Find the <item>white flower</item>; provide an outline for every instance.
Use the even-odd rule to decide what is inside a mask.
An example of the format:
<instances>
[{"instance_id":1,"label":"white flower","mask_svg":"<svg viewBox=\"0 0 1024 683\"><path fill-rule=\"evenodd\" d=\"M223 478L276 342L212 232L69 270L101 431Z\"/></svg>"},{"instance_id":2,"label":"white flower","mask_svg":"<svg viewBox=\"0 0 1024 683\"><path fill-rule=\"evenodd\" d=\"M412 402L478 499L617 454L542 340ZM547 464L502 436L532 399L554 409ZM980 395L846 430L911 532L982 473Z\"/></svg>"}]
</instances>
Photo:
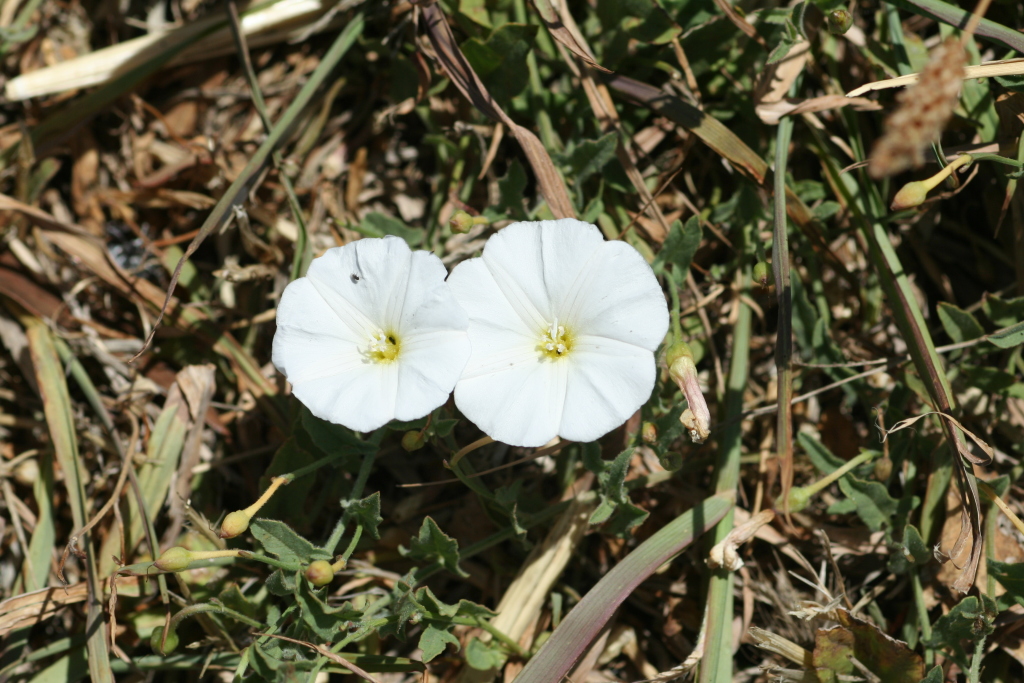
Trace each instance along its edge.
<instances>
[{"instance_id":1,"label":"white flower","mask_svg":"<svg viewBox=\"0 0 1024 683\"><path fill-rule=\"evenodd\" d=\"M465 261L454 269L447 282L470 319L471 358L455 390L455 402L464 415L495 440L518 446L541 446L557 435L574 441L592 441L623 423L649 398L657 372L653 352L667 333L668 313L664 295L650 267L636 250L624 242L606 242L595 226L572 219L511 224L490 238L481 257Z\"/></svg>"},{"instance_id":2,"label":"white flower","mask_svg":"<svg viewBox=\"0 0 1024 683\"><path fill-rule=\"evenodd\" d=\"M446 269L436 256L426 251L411 252L405 241L391 236L380 239L365 239L328 251L311 263L306 277L291 282L282 294L277 313L277 330L273 344L273 362L292 383L294 395L318 417L363 432L378 428L392 419L411 420L424 416L446 401L469 357L468 320L445 283Z\"/></svg>"}]
</instances>

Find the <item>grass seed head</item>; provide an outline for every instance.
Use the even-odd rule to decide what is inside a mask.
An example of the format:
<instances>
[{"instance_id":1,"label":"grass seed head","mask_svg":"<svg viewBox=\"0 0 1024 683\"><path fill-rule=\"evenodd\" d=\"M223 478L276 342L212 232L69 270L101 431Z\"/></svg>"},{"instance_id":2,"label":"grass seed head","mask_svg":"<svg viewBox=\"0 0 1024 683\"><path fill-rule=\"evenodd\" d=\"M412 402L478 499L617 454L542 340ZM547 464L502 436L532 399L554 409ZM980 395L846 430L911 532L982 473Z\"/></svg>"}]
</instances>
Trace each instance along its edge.
<instances>
[{"instance_id":1,"label":"grass seed head","mask_svg":"<svg viewBox=\"0 0 1024 683\"><path fill-rule=\"evenodd\" d=\"M917 83L897 96L898 108L886 119L885 133L875 144L868 167L870 175L876 179L893 175L909 168L921 165L924 161L924 153L927 146L939 137L951 117L957 102L964 73L965 54L959 39L949 38L933 52Z\"/></svg>"}]
</instances>

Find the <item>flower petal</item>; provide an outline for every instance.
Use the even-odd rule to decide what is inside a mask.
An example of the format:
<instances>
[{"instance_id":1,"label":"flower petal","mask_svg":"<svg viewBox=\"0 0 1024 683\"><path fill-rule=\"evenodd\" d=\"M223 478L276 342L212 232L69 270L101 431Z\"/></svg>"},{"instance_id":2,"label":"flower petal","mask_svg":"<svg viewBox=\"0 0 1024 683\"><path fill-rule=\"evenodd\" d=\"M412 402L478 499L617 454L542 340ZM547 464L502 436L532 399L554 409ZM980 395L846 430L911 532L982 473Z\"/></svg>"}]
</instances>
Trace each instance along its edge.
<instances>
[{"instance_id":1,"label":"flower petal","mask_svg":"<svg viewBox=\"0 0 1024 683\"><path fill-rule=\"evenodd\" d=\"M382 425L394 417L398 375L397 370L387 370L392 366L369 363L362 351L367 339L353 329L320 294L308 277L293 281L285 290L278 307L277 328L273 343L272 361L291 382L294 395L318 417L360 431L369 431Z\"/></svg>"},{"instance_id":2,"label":"flower petal","mask_svg":"<svg viewBox=\"0 0 1024 683\"><path fill-rule=\"evenodd\" d=\"M558 304L558 312L564 316L566 326L583 335L606 337L654 351L663 340L668 329L669 321L667 305L661 288L650 267L636 249L623 242L605 242L589 259L579 276Z\"/></svg>"},{"instance_id":3,"label":"flower petal","mask_svg":"<svg viewBox=\"0 0 1024 683\"><path fill-rule=\"evenodd\" d=\"M541 361L539 354L533 353L530 357L508 363L503 370L472 378L460 380L455 389L455 401L461 412L491 438L514 446L533 447L542 446L558 435L566 393L566 381L569 364L559 361Z\"/></svg>"},{"instance_id":4,"label":"flower petal","mask_svg":"<svg viewBox=\"0 0 1024 683\"><path fill-rule=\"evenodd\" d=\"M569 362L564 409L558 433L563 438L581 442L593 441L622 424L648 400L655 383L656 367L652 351L605 337L584 336L576 340L572 352L565 360Z\"/></svg>"},{"instance_id":5,"label":"flower petal","mask_svg":"<svg viewBox=\"0 0 1024 683\"><path fill-rule=\"evenodd\" d=\"M544 328L551 323L558 312L552 305L561 300L593 253L605 243L600 232L595 226L573 219L562 219L555 221L522 222L509 225L488 240L482 258L504 294L527 324Z\"/></svg>"},{"instance_id":6,"label":"flower petal","mask_svg":"<svg viewBox=\"0 0 1024 683\"><path fill-rule=\"evenodd\" d=\"M330 250L312 262L307 272L307 277L341 320L367 340L375 336L381 328L395 325L402 313L402 303L410 276L411 251L405 241L392 235L381 239L364 239Z\"/></svg>"},{"instance_id":7,"label":"flower petal","mask_svg":"<svg viewBox=\"0 0 1024 683\"><path fill-rule=\"evenodd\" d=\"M468 335L464 330L440 330L404 336L397 364L398 370L397 398L394 417L404 421L418 419L445 403L460 377L470 356L471 347Z\"/></svg>"}]
</instances>

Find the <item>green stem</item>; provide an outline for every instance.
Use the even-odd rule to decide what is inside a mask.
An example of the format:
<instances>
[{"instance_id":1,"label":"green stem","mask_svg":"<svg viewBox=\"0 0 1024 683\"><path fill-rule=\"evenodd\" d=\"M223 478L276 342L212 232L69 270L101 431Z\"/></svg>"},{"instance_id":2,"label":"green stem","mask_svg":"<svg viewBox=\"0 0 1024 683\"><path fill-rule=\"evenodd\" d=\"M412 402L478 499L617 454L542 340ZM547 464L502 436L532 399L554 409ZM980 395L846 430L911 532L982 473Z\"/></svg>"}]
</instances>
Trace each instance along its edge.
<instances>
[{"instance_id":1,"label":"green stem","mask_svg":"<svg viewBox=\"0 0 1024 683\"><path fill-rule=\"evenodd\" d=\"M912 586L915 600L915 604L922 641L930 641L932 632L928 615L923 592L923 588L920 576L920 568L915 566L911 571ZM933 649L926 646L924 649L924 659L927 670L934 665L935 654Z\"/></svg>"},{"instance_id":2,"label":"green stem","mask_svg":"<svg viewBox=\"0 0 1024 683\"><path fill-rule=\"evenodd\" d=\"M732 681L733 663L732 647L733 589L734 580L732 572L720 569L712 572L709 585L705 617L706 622L705 656L700 668L699 683L720 683ZM748 380L752 310L742 299L738 299L739 310L733 333L733 346L724 405L725 420L737 418L743 412L743 396ZM741 421L735 419L723 430L719 459L716 469L716 494L734 499L739 480L742 439ZM710 542L720 543L733 527L733 513L731 508L714 528ZM750 280L750 269L742 268L739 276L744 292Z\"/></svg>"},{"instance_id":3,"label":"green stem","mask_svg":"<svg viewBox=\"0 0 1024 683\"><path fill-rule=\"evenodd\" d=\"M209 603L198 603L184 608L174 615L170 621L170 631L175 630L178 624L185 619L204 613L212 613L224 615L254 628L264 628L265 624L227 607L219 603L211 602Z\"/></svg>"},{"instance_id":4,"label":"green stem","mask_svg":"<svg viewBox=\"0 0 1024 683\"><path fill-rule=\"evenodd\" d=\"M363 525L358 525L355 529L351 541L341 557L346 563L354 551L361 537L363 530Z\"/></svg>"},{"instance_id":5,"label":"green stem","mask_svg":"<svg viewBox=\"0 0 1024 683\"><path fill-rule=\"evenodd\" d=\"M348 504L360 499L373 466L376 451L366 451L355 481L348 497ZM329 538L324 547L333 554L340 543L345 531L349 518L347 509L336 524Z\"/></svg>"},{"instance_id":6,"label":"green stem","mask_svg":"<svg viewBox=\"0 0 1024 683\"><path fill-rule=\"evenodd\" d=\"M671 323L674 341L682 341L681 316L681 306L679 292L678 293L679 285L675 280L674 269L672 274L666 276L669 287L668 287L672 305L671 314Z\"/></svg>"}]
</instances>

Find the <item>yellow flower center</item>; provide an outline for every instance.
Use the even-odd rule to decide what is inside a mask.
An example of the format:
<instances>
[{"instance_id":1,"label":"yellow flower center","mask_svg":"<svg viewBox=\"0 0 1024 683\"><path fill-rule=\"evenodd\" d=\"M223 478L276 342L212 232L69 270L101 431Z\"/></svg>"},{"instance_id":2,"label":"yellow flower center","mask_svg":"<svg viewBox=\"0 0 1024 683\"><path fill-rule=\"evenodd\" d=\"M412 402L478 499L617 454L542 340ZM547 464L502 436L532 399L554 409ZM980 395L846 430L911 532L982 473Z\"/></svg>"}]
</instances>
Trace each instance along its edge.
<instances>
[{"instance_id":1,"label":"yellow flower center","mask_svg":"<svg viewBox=\"0 0 1024 683\"><path fill-rule=\"evenodd\" d=\"M400 342L397 336L392 332L385 333L383 330L378 330L376 337L371 338L369 346L367 351L367 355L372 362L385 364L390 363L395 361L399 354L400 348Z\"/></svg>"},{"instance_id":2,"label":"yellow flower center","mask_svg":"<svg viewBox=\"0 0 1024 683\"><path fill-rule=\"evenodd\" d=\"M573 345L573 339L571 333L563 326L559 325L557 317L549 328L544 331L540 342L539 349L542 356L552 359L557 359L565 357L571 350Z\"/></svg>"}]
</instances>

